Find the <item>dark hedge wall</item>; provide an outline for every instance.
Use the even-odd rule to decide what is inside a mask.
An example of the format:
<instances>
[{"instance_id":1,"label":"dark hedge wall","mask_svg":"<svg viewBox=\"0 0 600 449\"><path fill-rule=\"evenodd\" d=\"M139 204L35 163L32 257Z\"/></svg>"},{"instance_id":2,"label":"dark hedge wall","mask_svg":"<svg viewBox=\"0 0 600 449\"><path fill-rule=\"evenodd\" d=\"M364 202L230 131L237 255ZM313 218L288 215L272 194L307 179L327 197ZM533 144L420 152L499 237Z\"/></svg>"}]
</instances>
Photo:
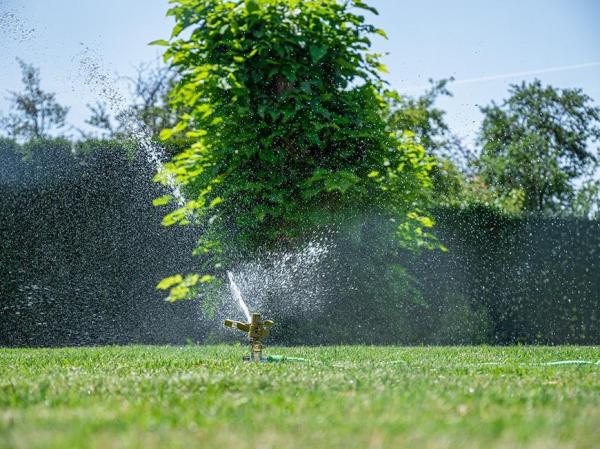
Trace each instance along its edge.
<instances>
[{"instance_id":1,"label":"dark hedge wall","mask_svg":"<svg viewBox=\"0 0 600 449\"><path fill-rule=\"evenodd\" d=\"M510 218L482 207L465 210L437 210L436 234L449 250L415 254L390 255L387 242L378 240L378 229L386 224L384 220L366 220L359 238L346 236L335 243L335 255L328 269L332 274L329 282L337 285L325 313L305 322L293 319L285 323L285 332L275 334L281 341L291 344L326 344L349 343L374 344L600 344L600 223L595 221L533 217ZM406 269L397 276L389 276L393 262Z\"/></svg>"},{"instance_id":2,"label":"dark hedge wall","mask_svg":"<svg viewBox=\"0 0 600 449\"><path fill-rule=\"evenodd\" d=\"M484 209L475 209L467 211L447 211L439 214L438 233L450 251L444 254L425 254L414 267L426 297L442 304L442 308L456 296L464 297L469 307L486 324L480 328L481 341L489 343L600 344L600 222L596 221L534 217L523 217L519 219L509 219Z\"/></svg>"},{"instance_id":3,"label":"dark hedge wall","mask_svg":"<svg viewBox=\"0 0 600 449\"><path fill-rule=\"evenodd\" d=\"M162 212L151 205L152 199L165 193L151 181L153 170L135 150L119 143L91 141L80 144L75 155L71 143L60 140L33 142L18 150L26 155L26 161L11 156L15 149L8 141L0 141L0 310L0 345L16 346L81 345L131 343L178 343L187 338L200 339L204 336L197 328L198 316L196 304L188 303L170 305L161 301L154 288L157 282L172 270L186 269L190 263L189 252L180 248L193 245L193 235L186 229L167 230L160 226Z\"/></svg>"}]
</instances>

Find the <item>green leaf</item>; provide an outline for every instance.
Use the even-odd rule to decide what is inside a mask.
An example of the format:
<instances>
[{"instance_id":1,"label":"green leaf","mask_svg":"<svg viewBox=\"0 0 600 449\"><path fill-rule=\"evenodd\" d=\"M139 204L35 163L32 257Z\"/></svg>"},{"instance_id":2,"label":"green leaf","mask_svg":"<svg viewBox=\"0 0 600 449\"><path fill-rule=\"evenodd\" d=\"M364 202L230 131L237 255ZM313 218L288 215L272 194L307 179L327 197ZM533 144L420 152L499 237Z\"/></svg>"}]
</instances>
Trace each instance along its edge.
<instances>
[{"instance_id":1,"label":"green leaf","mask_svg":"<svg viewBox=\"0 0 600 449\"><path fill-rule=\"evenodd\" d=\"M173 136L174 132L174 130L170 128L166 128L162 130L161 130L159 134L159 138L163 141L167 140Z\"/></svg>"},{"instance_id":2,"label":"green leaf","mask_svg":"<svg viewBox=\"0 0 600 449\"><path fill-rule=\"evenodd\" d=\"M153 206L161 206L169 204L172 199L172 196L167 194L153 200Z\"/></svg>"},{"instance_id":3,"label":"green leaf","mask_svg":"<svg viewBox=\"0 0 600 449\"><path fill-rule=\"evenodd\" d=\"M251 14L256 11L258 11L260 10L260 6L258 4L255 0L247 0L246 3L246 9L249 14Z\"/></svg>"},{"instance_id":4,"label":"green leaf","mask_svg":"<svg viewBox=\"0 0 600 449\"><path fill-rule=\"evenodd\" d=\"M222 203L223 201L224 200L220 197L215 197L211 202L209 206L209 208L213 208Z\"/></svg>"},{"instance_id":5,"label":"green leaf","mask_svg":"<svg viewBox=\"0 0 600 449\"><path fill-rule=\"evenodd\" d=\"M148 45L153 46L168 46L170 45L169 41L168 41L164 39L157 39L159 40L155 40L149 43L148 44Z\"/></svg>"},{"instance_id":6,"label":"green leaf","mask_svg":"<svg viewBox=\"0 0 600 449\"><path fill-rule=\"evenodd\" d=\"M386 65L385 65L381 63L377 63L374 68L383 73L389 73L389 70Z\"/></svg>"},{"instance_id":7,"label":"green leaf","mask_svg":"<svg viewBox=\"0 0 600 449\"><path fill-rule=\"evenodd\" d=\"M297 78L296 75L293 70L290 69L286 67L282 69L282 73L284 74L288 81L292 82L292 83L296 81Z\"/></svg>"},{"instance_id":8,"label":"green leaf","mask_svg":"<svg viewBox=\"0 0 600 449\"><path fill-rule=\"evenodd\" d=\"M355 0L354 2L354 6L360 9L367 10L371 12L376 15L378 15L379 14L377 9L373 7L368 5L365 3L361 1Z\"/></svg>"},{"instance_id":9,"label":"green leaf","mask_svg":"<svg viewBox=\"0 0 600 449\"><path fill-rule=\"evenodd\" d=\"M339 172L333 173L325 180L325 190L329 192L335 191L339 191L340 193L344 193L354 185L360 182L360 178L353 173L344 170Z\"/></svg>"},{"instance_id":10,"label":"green leaf","mask_svg":"<svg viewBox=\"0 0 600 449\"><path fill-rule=\"evenodd\" d=\"M184 285L178 285L170 289L169 295L166 300L172 303L181 300L187 299L191 299L192 295L192 290L188 287Z\"/></svg>"},{"instance_id":11,"label":"green leaf","mask_svg":"<svg viewBox=\"0 0 600 449\"><path fill-rule=\"evenodd\" d=\"M156 287L157 289L164 290L170 289L173 286L179 284L183 281L183 278L180 273L175 275L171 276L165 278L160 281Z\"/></svg>"},{"instance_id":12,"label":"green leaf","mask_svg":"<svg viewBox=\"0 0 600 449\"><path fill-rule=\"evenodd\" d=\"M309 51L313 62L315 63L322 59L326 54L328 50L328 47L322 45L318 45L312 44L309 47Z\"/></svg>"},{"instance_id":13,"label":"green leaf","mask_svg":"<svg viewBox=\"0 0 600 449\"><path fill-rule=\"evenodd\" d=\"M202 137L208 134L206 130L193 130L195 131L190 131L186 133L186 136L190 138L195 138ZM213 123L215 119L216 120L215 118L213 121Z\"/></svg>"},{"instance_id":14,"label":"green leaf","mask_svg":"<svg viewBox=\"0 0 600 449\"><path fill-rule=\"evenodd\" d=\"M388 36L386 32L382 29L375 29L373 32L376 34L381 36L385 38L386 39L388 39Z\"/></svg>"},{"instance_id":15,"label":"green leaf","mask_svg":"<svg viewBox=\"0 0 600 449\"><path fill-rule=\"evenodd\" d=\"M171 38L176 37L183 31L184 27L182 24L178 23L174 26L174 27L172 31Z\"/></svg>"},{"instance_id":16,"label":"green leaf","mask_svg":"<svg viewBox=\"0 0 600 449\"><path fill-rule=\"evenodd\" d=\"M197 274L187 274L181 283L182 285L186 287L190 287L195 286L198 282L200 278L201 277Z\"/></svg>"}]
</instances>

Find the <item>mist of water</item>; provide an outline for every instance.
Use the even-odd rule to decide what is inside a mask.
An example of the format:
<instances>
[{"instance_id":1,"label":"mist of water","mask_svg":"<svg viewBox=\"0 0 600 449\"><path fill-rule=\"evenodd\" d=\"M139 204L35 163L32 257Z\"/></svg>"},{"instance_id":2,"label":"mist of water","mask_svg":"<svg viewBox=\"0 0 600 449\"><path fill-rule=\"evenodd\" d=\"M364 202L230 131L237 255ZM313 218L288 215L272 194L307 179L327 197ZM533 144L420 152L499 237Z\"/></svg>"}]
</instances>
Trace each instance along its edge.
<instances>
[{"instance_id":1,"label":"mist of water","mask_svg":"<svg viewBox=\"0 0 600 449\"><path fill-rule=\"evenodd\" d=\"M25 44L29 44L29 42L37 31L25 21L18 17L16 11L9 9L5 9L4 5L0 2L0 27L1 37L14 41L21 45Z\"/></svg>"},{"instance_id":2,"label":"mist of water","mask_svg":"<svg viewBox=\"0 0 600 449\"><path fill-rule=\"evenodd\" d=\"M146 157L147 161L155 167L157 173L165 173L164 162L166 158L164 149L152 139L150 133L142 122L133 115L128 106L128 100L117 88L114 81L106 72L100 55L88 46L78 55L79 63L79 74L85 84L93 89L100 98L105 101L109 109L115 117L119 117L124 124L128 136L138 143ZM166 173L165 182L168 189L179 207L185 205L186 199L173 175Z\"/></svg>"},{"instance_id":3,"label":"mist of water","mask_svg":"<svg viewBox=\"0 0 600 449\"><path fill-rule=\"evenodd\" d=\"M333 244L331 239L325 236L310 241L296 251L271 252L253 261L242 263L228 272L228 288L223 290L221 304L218 313L219 317L228 317L240 310L249 320L250 316L249 310L259 312L265 316L282 319L304 317L320 312L328 300L330 291L334 288L326 279L326 274L330 271L326 260L331 256Z\"/></svg>"}]
</instances>

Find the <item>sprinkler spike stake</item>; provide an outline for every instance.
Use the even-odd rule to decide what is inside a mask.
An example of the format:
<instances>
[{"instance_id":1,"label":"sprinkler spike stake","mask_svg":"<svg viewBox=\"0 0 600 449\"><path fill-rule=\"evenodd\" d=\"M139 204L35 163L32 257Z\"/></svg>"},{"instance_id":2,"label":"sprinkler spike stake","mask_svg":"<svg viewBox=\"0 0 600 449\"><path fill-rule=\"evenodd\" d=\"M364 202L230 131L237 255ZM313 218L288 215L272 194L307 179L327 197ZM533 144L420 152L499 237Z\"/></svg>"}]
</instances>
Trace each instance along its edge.
<instances>
[{"instance_id":1,"label":"sprinkler spike stake","mask_svg":"<svg viewBox=\"0 0 600 449\"><path fill-rule=\"evenodd\" d=\"M262 352L263 346L261 342L263 338L267 337L269 334L269 328L273 325L273 321L269 320L262 321L260 313L252 313L250 323L245 323L228 319L223 322L225 326L243 331L247 336L250 341L251 349L250 356L245 356L243 360L257 362L266 361L262 357Z\"/></svg>"}]
</instances>

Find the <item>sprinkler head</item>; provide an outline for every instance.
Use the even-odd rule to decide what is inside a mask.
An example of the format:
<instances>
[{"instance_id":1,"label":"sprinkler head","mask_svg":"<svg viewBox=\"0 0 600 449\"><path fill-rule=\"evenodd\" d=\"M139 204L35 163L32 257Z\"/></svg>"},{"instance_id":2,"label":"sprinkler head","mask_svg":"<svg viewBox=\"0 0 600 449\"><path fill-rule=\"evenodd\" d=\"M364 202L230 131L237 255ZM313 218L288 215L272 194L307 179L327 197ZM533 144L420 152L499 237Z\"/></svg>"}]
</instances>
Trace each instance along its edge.
<instances>
[{"instance_id":1,"label":"sprinkler head","mask_svg":"<svg viewBox=\"0 0 600 449\"><path fill-rule=\"evenodd\" d=\"M245 356L243 360L257 362L263 361L262 354L262 350L263 346L261 342L263 338L267 337L269 334L269 328L274 324L273 321L269 320L262 321L260 313L252 313L250 323L245 323L228 319L224 321L224 326L240 330L247 333L247 338L250 340L251 348L250 356Z\"/></svg>"}]
</instances>

